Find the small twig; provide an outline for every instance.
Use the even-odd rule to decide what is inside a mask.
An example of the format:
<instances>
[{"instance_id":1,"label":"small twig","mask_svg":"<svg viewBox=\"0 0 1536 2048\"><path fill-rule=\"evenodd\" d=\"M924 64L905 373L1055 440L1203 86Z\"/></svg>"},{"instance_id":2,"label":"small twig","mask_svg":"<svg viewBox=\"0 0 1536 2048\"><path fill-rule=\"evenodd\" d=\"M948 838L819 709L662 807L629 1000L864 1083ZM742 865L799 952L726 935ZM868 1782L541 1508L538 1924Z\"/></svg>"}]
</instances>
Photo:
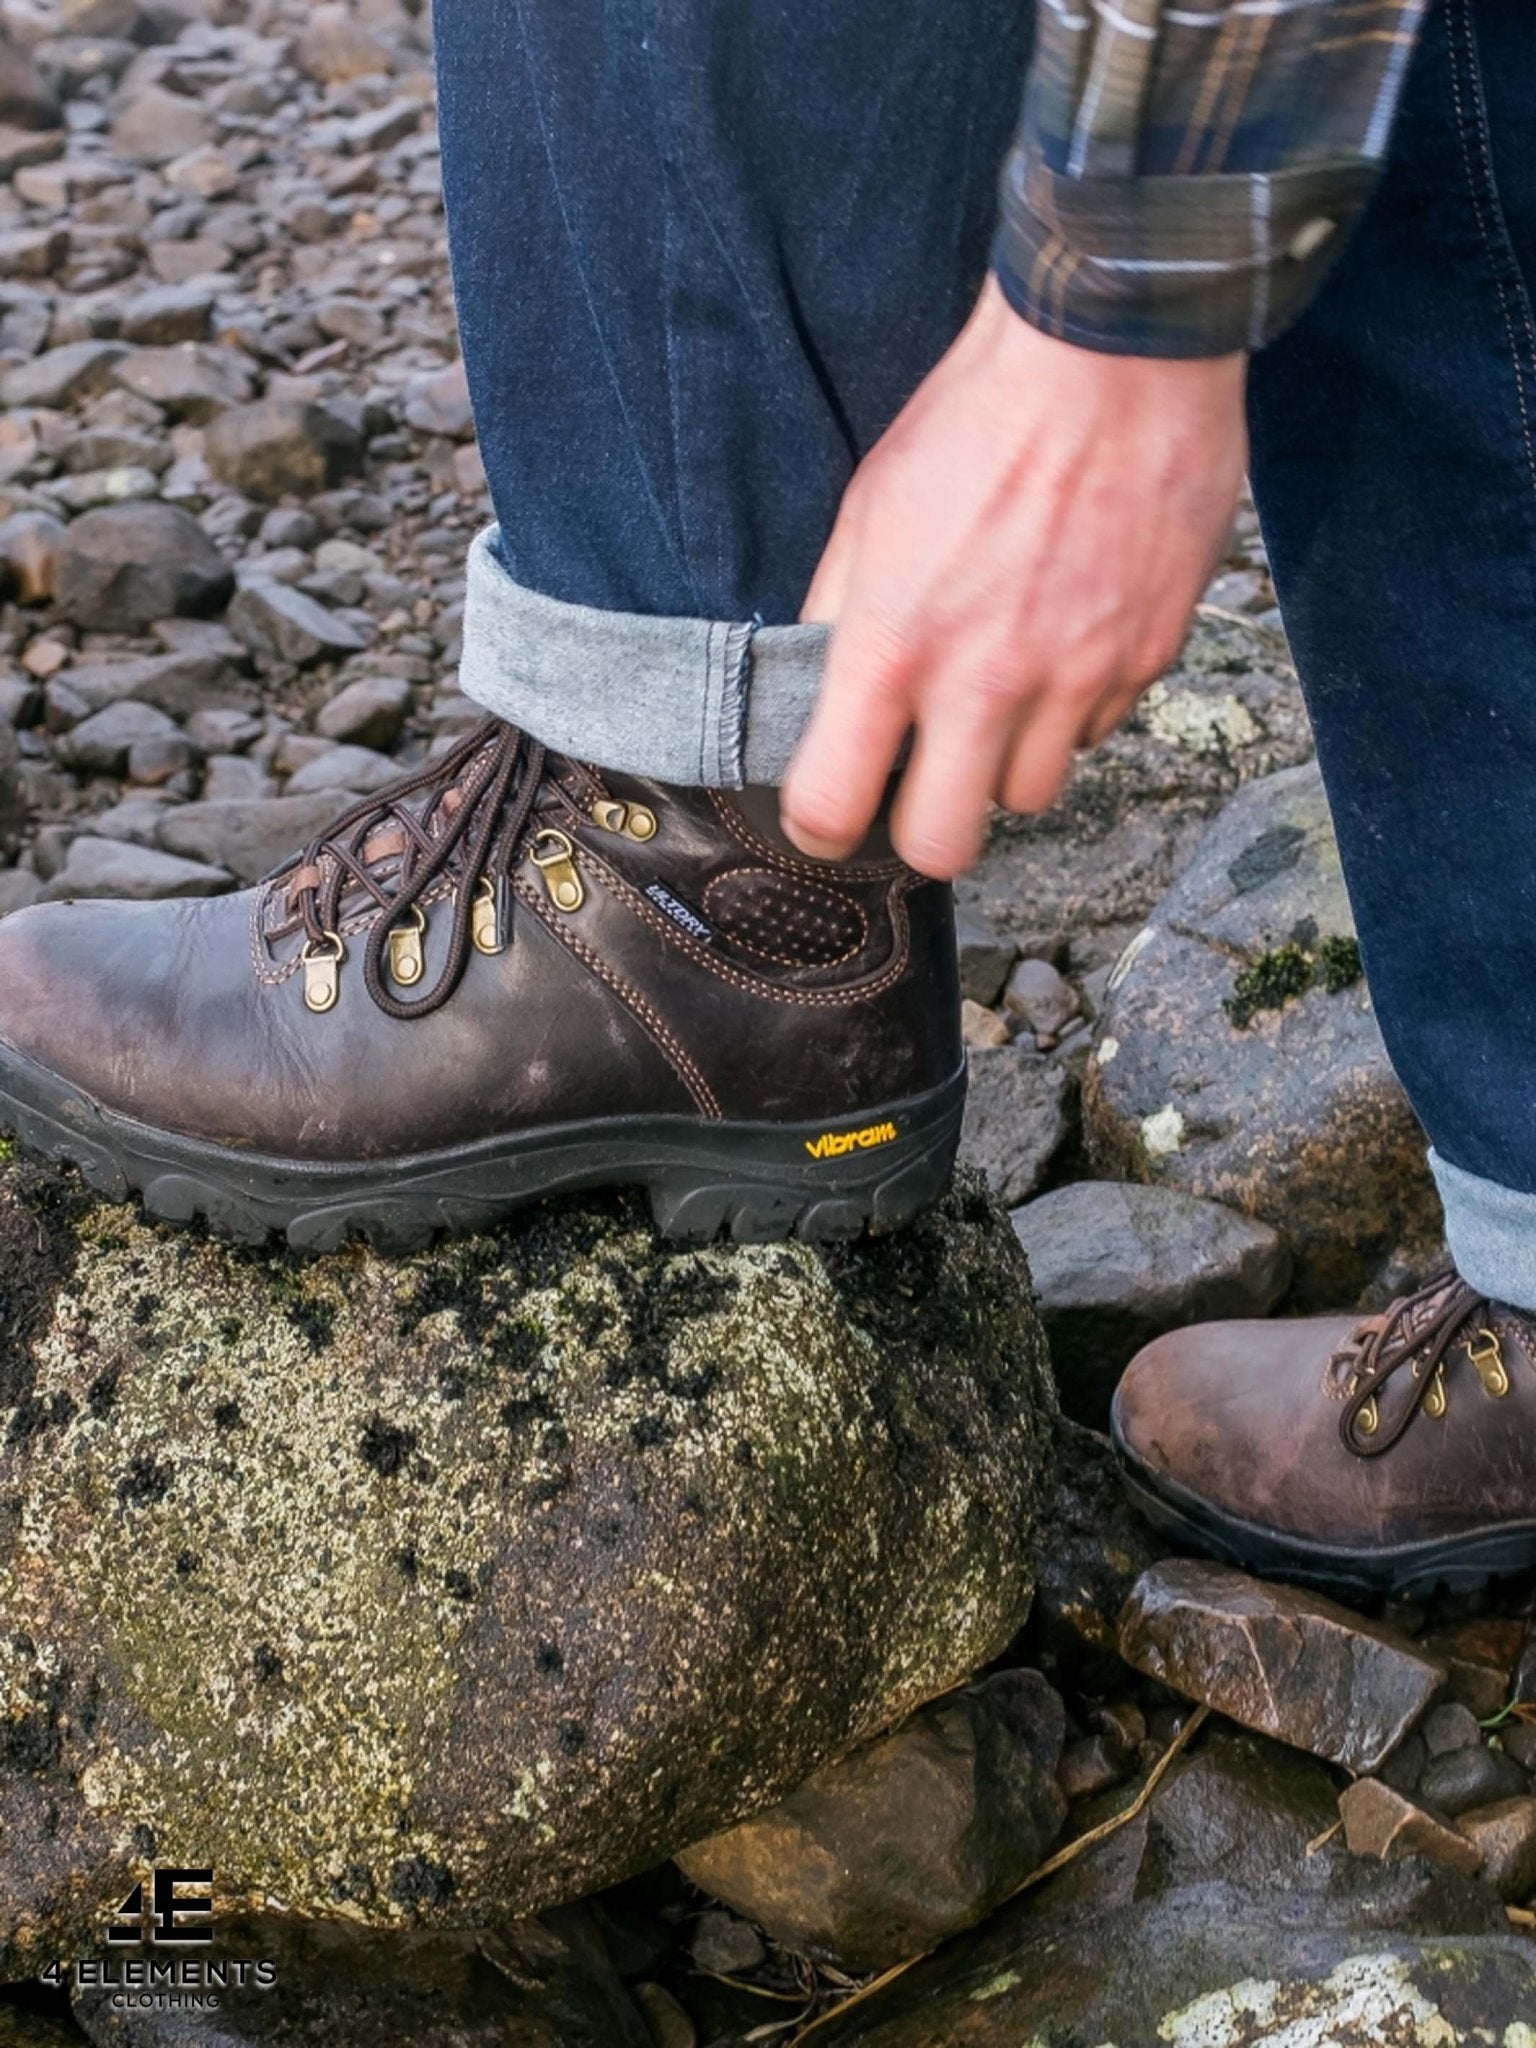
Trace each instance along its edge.
<instances>
[{"instance_id":1,"label":"small twig","mask_svg":"<svg viewBox=\"0 0 1536 2048\"><path fill-rule=\"evenodd\" d=\"M1536 1911L1511 1905L1505 1907L1506 1917L1512 1925L1523 1928L1536 1929Z\"/></svg>"},{"instance_id":2,"label":"small twig","mask_svg":"<svg viewBox=\"0 0 1536 2048\"><path fill-rule=\"evenodd\" d=\"M1340 1817L1324 1830L1307 1843L1305 1853L1309 1858L1341 1832L1344 1824Z\"/></svg>"},{"instance_id":3,"label":"small twig","mask_svg":"<svg viewBox=\"0 0 1536 2048\"><path fill-rule=\"evenodd\" d=\"M1209 1716L1210 1709L1204 1705L1197 1707L1152 1771L1136 1798L1120 1813L1077 1837L1038 1867L1000 1901L997 1910L1072 1863L1091 1848L1120 1831L1143 1812L1175 1758L1186 1748ZM943 1942L886 1970L850 1996L815 2019L789 2043L789 2048L800 2048L800 2044L852 2008L863 2003L936 1952Z\"/></svg>"}]
</instances>

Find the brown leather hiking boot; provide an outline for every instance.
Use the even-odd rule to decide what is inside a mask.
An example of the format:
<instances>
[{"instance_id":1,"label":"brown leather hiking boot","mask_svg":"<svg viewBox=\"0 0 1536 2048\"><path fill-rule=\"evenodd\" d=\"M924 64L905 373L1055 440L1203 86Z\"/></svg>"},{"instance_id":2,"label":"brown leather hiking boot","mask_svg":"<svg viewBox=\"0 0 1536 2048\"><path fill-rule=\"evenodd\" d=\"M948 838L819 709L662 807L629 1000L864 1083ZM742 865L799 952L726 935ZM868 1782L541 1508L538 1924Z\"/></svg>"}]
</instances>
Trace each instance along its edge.
<instances>
[{"instance_id":1,"label":"brown leather hiking boot","mask_svg":"<svg viewBox=\"0 0 1536 2048\"><path fill-rule=\"evenodd\" d=\"M1376 1315L1205 1324L1160 1337L1131 1361L1115 1397L1111 1428L1132 1499L1154 1523L1190 1544L1257 1571L1353 1592L1475 1588L1494 1576L1536 1566L1536 1317L1489 1301L1452 1273Z\"/></svg>"},{"instance_id":2,"label":"brown leather hiking boot","mask_svg":"<svg viewBox=\"0 0 1536 2048\"><path fill-rule=\"evenodd\" d=\"M245 893L200 901L60 903L23 911L0 923L0 1122L36 1149L77 1162L93 1185L116 1199L138 1189L150 1213L252 1239L280 1229L297 1248L330 1249L355 1231L399 1249L553 1191L642 1182L665 1231L694 1238L840 1237L902 1224L943 1190L957 1145L964 1089L950 892L905 868L881 837L846 865L808 862L779 835L774 794L677 790L592 772L492 720L427 768L359 804L271 880Z\"/></svg>"}]
</instances>

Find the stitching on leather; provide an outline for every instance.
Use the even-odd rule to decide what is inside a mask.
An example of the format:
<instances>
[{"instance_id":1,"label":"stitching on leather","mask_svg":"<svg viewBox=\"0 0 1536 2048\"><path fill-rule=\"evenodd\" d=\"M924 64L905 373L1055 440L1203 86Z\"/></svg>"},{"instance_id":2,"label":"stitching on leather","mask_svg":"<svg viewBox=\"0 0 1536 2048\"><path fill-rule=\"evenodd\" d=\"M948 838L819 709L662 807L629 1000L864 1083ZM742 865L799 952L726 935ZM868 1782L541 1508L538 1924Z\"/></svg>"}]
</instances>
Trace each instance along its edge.
<instances>
[{"instance_id":1,"label":"stitching on leather","mask_svg":"<svg viewBox=\"0 0 1536 2048\"><path fill-rule=\"evenodd\" d=\"M710 948L699 943L661 913L590 848L581 847L579 864L588 863L600 869L609 892L619 898L644 922L707 971L754 996L794 1006L818 1008L845 1008L874 999L899 981L906 970L910 952L910 927L905 897L918 878L914 875L898 875L888 892L889 913L897 945L891 961L879 976L850 990L817 990L787 989L759 977L747 975L723 962Z\"/></svg>"},{"instance_id":2,"label":"stitching on leather","mask_svg":"<svg viewBox=\"0 0 1536 2048\"><path fill-rule=\"evenodd\" d=\"M796 873L813 880L822 880L830 863L814 862L784 853L756 833L717 790L711 789L708 795L725 828L750 851L782 870ZM884 861L859 864L835 863L838 872L848 879L866 881L882 880L904 871L904 863L895 858Z\"/></svg>"},{"instance_id":3,"label":"stitching on leather","mask_svg":"<svg viewBox=\"0 0 1536 2048\"><path fill-rule=\"evenodd\" d=\"M638 1019L669 1060L702 1113L713 1120L720 1120L722 1112L701 1070L663 1020L642 995L610 968L605 961L562 921L555 919L533 890L521 877L513 878L514 894L536 913L542 923L568 951L575 955L596 977L603 981Z\"/></svg>"},{"instance_id":4,"label":"stitching on leather","mask_svg":"<svg viewBox=\"0 0 1536 2048\"><path fill-rule=\"evenodd\" d=\"M1474 163L1473 140L1469 130L1454 46L1450 52L1450 73L1454 111L1476 226L1487 254L1508 345L1528 471L1536 491L1536 454L1519 346L1501 268L1501 259L1510 256L1508 231L1495 183L1476 46L1466 0L1448 0L1446 12L1449 42L1453 45L1459 21L1465 53L1469 96L1475 88L1478 129L1478 161ZM1536 335L1532 329L1529 307L1523 307L1523 323L1536 355ZM1501 238L1497 243L1490 227L1490 211Z\"/></svg>"},{"instance_id":5,"label":"stitching on leather","mask_svg":"<svg viewBox=\"0 0 1536 2048\"><path fill-rule=\"evenodd\" d=\"M761 876L776 882L785 879L778 870L764 868L733 869L715 877L704 890L700 906L728 931L733 943L756 956L789 968L835 968L858 956L868 944L870 932L869 922L863 907L853 899L824 888L822 893L832 896L858 920L859 936L843 953L834 956L811 960L784 953L776 953L764 946L755 944L731 927L729 912L711 911L711 896L724 885L746 877Z\"/></svg>"}]
</instances>

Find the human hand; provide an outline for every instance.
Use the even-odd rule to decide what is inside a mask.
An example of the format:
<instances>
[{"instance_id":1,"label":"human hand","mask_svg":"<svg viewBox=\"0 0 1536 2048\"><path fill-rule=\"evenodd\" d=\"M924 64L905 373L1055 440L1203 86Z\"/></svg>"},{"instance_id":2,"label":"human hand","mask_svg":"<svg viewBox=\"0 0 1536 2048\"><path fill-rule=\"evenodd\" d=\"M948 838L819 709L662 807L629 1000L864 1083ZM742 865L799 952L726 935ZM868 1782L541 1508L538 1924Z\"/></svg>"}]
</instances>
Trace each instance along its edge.
<instances>
[{"instance_id":1,"label":"human hand","mask_svg":"<svg viewBox=\"0 0 1536 2048\"><path fill-rule=\"evenodd\" d=\"M1175 361L1094 353L1044 335L1016 314L990 279L966 328L853 476L801 616L835 626L820 696L781 793L784 830L807 855L831 859L849 854L870 827L906 736L914 736L891 821L896 851L923 874L951 879L977 858L992 800L1020 813L1045 809L1062 789L1075 750L1105 736L1179 651L1192 611L1226 545L1246 463L1245 356Z\"/></svg>"}]
</instances>

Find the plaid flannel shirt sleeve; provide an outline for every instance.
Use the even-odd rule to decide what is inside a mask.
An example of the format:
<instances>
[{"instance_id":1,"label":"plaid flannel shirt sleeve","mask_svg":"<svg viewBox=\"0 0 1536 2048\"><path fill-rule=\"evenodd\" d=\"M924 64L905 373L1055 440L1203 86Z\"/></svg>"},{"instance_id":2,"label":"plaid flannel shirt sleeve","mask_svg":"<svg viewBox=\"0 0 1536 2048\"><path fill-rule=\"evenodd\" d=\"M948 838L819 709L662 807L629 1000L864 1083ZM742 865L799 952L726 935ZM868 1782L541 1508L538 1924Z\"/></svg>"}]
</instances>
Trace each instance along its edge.
<instances>
[{"instance_id":1,"label":"plaid flannel shirt sleeve","mask_svg":"<svg viewBox=\"0 0 1536 2048\"><path fill-rule=\"evenodd\" d=\"M1197 357L1261 348L1301 312L1336 255L1375 181L1427 0L1037 0L1037 40L1018 139L1004 169L994 267L1010 303L1037 327L1079 345L1118 353Z\"/></svg>"}]
</instances>

